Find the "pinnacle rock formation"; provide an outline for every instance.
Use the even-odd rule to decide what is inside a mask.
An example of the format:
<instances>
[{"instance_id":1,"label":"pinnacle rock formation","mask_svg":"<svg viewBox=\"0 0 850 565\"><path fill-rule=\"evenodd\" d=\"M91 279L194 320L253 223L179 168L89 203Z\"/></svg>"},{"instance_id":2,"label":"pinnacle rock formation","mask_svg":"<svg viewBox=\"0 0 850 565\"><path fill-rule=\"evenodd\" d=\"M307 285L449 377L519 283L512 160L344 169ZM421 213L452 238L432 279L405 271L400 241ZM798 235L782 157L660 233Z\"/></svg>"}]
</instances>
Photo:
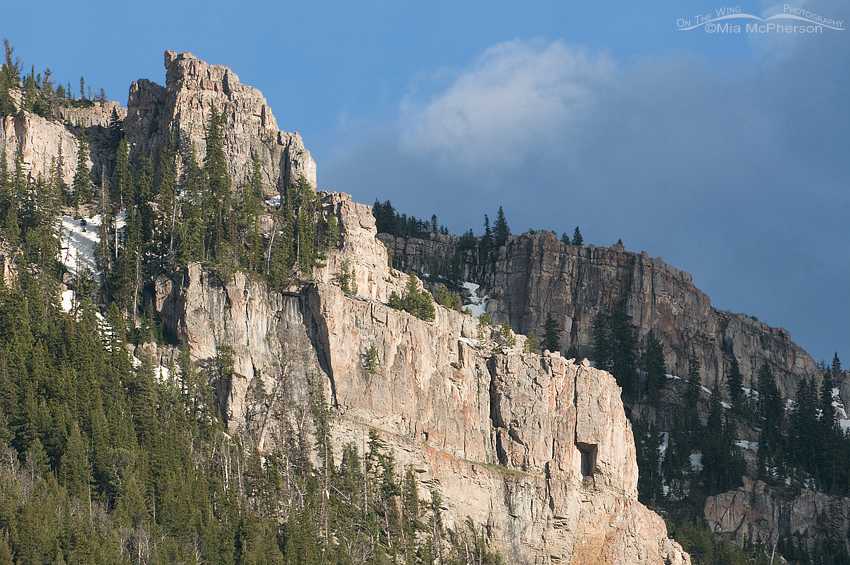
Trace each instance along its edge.
<instances>
[{"instance_id":1,"label":"pinnacle rock formation","mask_svg":"<svg viewBox=\"0 0 850 565\"><path fill-rule=\"evenodd\" d=\"M298 133L282 132L259 90L240 83L237 75L227 67L209 64L187 53L165 51L166 83L165 88L144 78L133 83L130 89L127 116L124 125L131 154L155 158L173 133L179 146L178 174L184 171L193 146L200 163L205 153L205 129L213 109L225 115L226 121L221 130L230 175L234 188L244 184L252 172L252 152L261 157L264 191L268 197L278 193L279 187L296 182L302 175L316 188L316 165Z\"/></svg>"}]
</instances>

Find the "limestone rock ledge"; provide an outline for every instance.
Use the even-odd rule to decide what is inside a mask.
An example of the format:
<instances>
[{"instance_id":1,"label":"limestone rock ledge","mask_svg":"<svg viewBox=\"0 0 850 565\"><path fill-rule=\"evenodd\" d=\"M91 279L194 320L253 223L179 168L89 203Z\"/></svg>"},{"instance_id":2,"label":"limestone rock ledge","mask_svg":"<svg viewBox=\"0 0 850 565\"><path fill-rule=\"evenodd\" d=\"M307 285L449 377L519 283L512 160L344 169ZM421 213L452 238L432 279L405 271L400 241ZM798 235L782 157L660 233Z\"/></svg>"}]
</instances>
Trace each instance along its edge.
<instances>
[{"instance_id":1,"label":"limestone rock ledge","mask_svg":"<svg viewBox=\"0 0 850 565\"><path fill-rule=\"evenodd\" d=\"M288 293L270 292L263 284L240 274L226 281L194 264L180 277L157 281L157 309L162 319L190 344L192 355L201 366L212 367L222 345L232 348L236 375L218 392L230 433L241 435L244 444L272 450L282 423L308 401L310 386L321 385L333 409L332 436L337 448L352 442L361 448L373 428L394 451L399 468L409 464L416 470L422 497L437 488L446 504L446 522L461 525L467 516L487 528L490 544L511 563L572 563L683 564L691 561L678 544L669 539L662 519L636 501L637 469L634 442L615 380L609 374L558 356L498 352L478 342L477 319L437 307L434 322L425 322L382 303L389 291L403 287L406 278L387 267L385 248L375 238L369 207L351 203L344 195L324 195L322 202L339 217L342 241L312 282ZM334 281L333 266L345 261L355 267L358 293L345 293ZM274 407L254 402L251 391L258 385L275 394L286 390L286 400ZM366 371L365 354L373 344L378 352L378 371Z\"/></svg>"}]
</instances>

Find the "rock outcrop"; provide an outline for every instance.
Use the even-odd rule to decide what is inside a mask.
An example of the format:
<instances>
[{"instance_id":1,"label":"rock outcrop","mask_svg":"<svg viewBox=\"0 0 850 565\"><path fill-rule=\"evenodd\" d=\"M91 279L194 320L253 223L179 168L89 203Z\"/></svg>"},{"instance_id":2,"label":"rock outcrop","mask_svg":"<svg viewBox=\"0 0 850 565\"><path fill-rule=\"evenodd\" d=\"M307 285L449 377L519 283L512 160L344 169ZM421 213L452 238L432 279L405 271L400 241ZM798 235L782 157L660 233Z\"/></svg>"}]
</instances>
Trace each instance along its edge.
<instances>
[{"instance_id":1,"label":"rock outcrop","mask_svg":"<svg viewBox=\"0 0 850 565\"><path fill-rule=\"evenodd\" d=\"M25 174L34 180L40 175L47 180L55 167L59 171L62 182L71 186L77 166L79 128L85 128L89 147L88 165L93 179L98 179L104 165L111 173L112 150L109 145L108 126L114 108L117 112L122 120L127 113L114 102L95 102L90 108L61 108L58 120L49 120L30 113L0 118L0 151L6 151L7 165L10 171L14 170L15 154L21 150Z\"/></svg>"},{"instance_id":2,"label":"rock outcrop","mask_svg":"<svg viewBox=\"0 0 850 565\"><path fill-rule=\"evenodd\" d=\"M291 293L276 293L240 274L225 281L193 264L181 278L161 278L157 284L157 309L162 319L190 344L192 355L200 365L213 368L223 345L232 349L236 374L220 394L230 433L242 435L245 444L271 449L290 412L307 401L311 387L321 386L333 410L332 436L337 446L363 442L373 428L394 451L399 464L415 468L421 490L438 489L448 507L445 514L449 523L462 524L467 516L486 527L490 543L511 563L689 563L689 557L667 535L663 520L636 501L637 469L633 437L620 400L620 391L611 375L558 356L500 352L481 341L476 319L438 306L434 322L425 322L382 303L390 291L404 288L407 276L389 268L385 247L376 239L369 207L352 203L346 195L323 194L325 209L336 213L343 238L338 249L330 254L326 267L316 270L314 281ZM269 393L288 391L287 400L274 407L256 402L252 392L259 386ZM354 269L356 293L345 293L335 282L336 268ZM375 374L366 369L365 355L375 345L379 365Z\"/></svg>"},{"instance_id":3,"label":"rock outcrop","mask_svg":"<svg viewBox=\"0 0 850 565\"><path fill-rule=\"evenodd\" d=\"M709 526L715 534L734 540L738 544L762 542L768 548L772 547L784 536L800 535L811 544L815 540L822 540L830 536L847 540L850 533L850 499L832 496L802 488L797 495L788 489L777 489L769 487L762 481L757 481L744 477L744 485L736 490L707 498L704 511Z\"/></svg>"},{"instance_id":4,"label":"rock outcrop","mask_svg":"<svg viewBox=\"0 0 850 565\"><path fill-rule=\"evenodd\" d=\"M316 188L316 167L299 134L279 131L276 120L261 93L256 89L241 84L237 76L227 67L207 64L188 53L165 51L166 84L164 88L145 79L133 83L130 89L127 118L123 124L132 155L155 158L173 133L178 143L180 152L176 170L181 174L185 170L193 146L200 163L205 153L205 129L213 109L225 114L226 122L221 129L223 143L233 187L237 188L245 184L252 170L252 154L257 154L261 160L264 190L267 196L278 194L279 186L295 182L302 175Z\"/></svg>"},{"instance_id":5,"label":"rock outcrop","mask_svg":"<svg viewBox=\"0 0 850 565\"><path fill-rule=\"evenodd\" d=\"M552 232L539 232L509 237L507 244L499 249L493 262L485 262L474 248L461 250L459 237L435 235L431 240L405 239L381 234L380 239L393 247L395 266L407 271L431 272L435 263L444 267L446 276L452 259L457 254L461 260L466 279L482 286L478 295L491 295L488 311L497 323L507 318L515 330L521 333L540 332L549 312L565 328L560 345L566 349L575 342L583 355L589 355L592 342L592 321L598 312L617 306L624 308L638 328L639 341L644 344L651 331L663 343L667 367L676 374L686 375L688 355L695 353L702 363L701 380L710 389L716 381L724 384L733 355L738 360L746 388L751 386L759 367L766 361L770 363L784 398L793 397L800 377L806 376L820 382L821 376L816 364L806 352L793 343L787 330L772 328L745 315L722 311L712 307L708 296L694 286L690 275L646 254L626 252L620 244L607 248L590 246L565 246Z\"/></svg>"}]
</instances>

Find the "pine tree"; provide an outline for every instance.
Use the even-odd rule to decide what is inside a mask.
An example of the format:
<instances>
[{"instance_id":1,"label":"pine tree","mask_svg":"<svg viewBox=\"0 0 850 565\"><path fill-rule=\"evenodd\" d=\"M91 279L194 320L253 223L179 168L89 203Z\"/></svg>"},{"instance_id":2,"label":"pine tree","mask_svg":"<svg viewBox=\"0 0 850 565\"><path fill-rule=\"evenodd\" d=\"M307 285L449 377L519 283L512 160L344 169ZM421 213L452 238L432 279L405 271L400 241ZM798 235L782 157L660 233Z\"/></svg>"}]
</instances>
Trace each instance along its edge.
<instances>
[{"instance_id":1,"label":"pine tree","mask_svg":"<svg viewBox=\"0 0 850 565\"><path fill-rule=\"evenodd\" d=\"M484 220L484 226L485 230L480 245L480 250L482 254L486 257L493 245L493 236L488 216L485 213Z\"/></svg>"},{"instance_id":2,"label":"pine tree","mask_svg":"<svg viewBox=\"0 0 850 565\"><path fill-rule=\"evenodd\" d=\"M560 340L563 329L557 321L552 318L551 312L548 312L546 320L543 327L543 340L541 346L543 350L548 350L551 352L560 352Z\"/></svg>"},{"instance_id":3,"label":"pine tree","mask_svg":"<svg viewBox=\"0 0 850 565\"><path fill-rule=\"evenodd\" d=\"M327 214L325 233L326 241L326 247L332 249L337 247L340 235L338 222L335 213L331 209Z\"/></svg>"},{"instance_id":4,"label":"pine tree","mask_svg":"<svg viewBox=\"0 0 850 565\"><path fill-rule=\"evenodd\" d=\"M176 143L172 133L169 143L160 156L158 168L158 184L156 192L156 200L158 212L154 223L158 241L157 254L160 260L159 268L173 269L175 262L175 248L177 213L176 182L174 166L174 162L176 155Z\"/></svg>"},{"instance_id":5,"label":"pine tree","mask_svg":"<svg viewBox=\"0 0 850 565\"><path fill-rule=\"evenodd\" d=\"M177 264L184 267L190 262L204 260L204 223L202 214L203 210L203 173L198 164L195 150L193 145L190 152L185 188L185 197L180 204L182 220L178 228Z\"/></svg>"},{"instance_id":6,"label":"pine tree","mask_svg":"<svg viewBox=\"0 0 850 565\"><path fill-rule=\"evenodd\" d=\"M119 116L115 107L113 107L108 127L109 133L110 144L113 150L117 152L121 139L122 141L124 135L123 130L123 121Z\"/></svg>"},{"instance_id":7,"label":"pine tree","mask_svg":"<svg viewBox=\"0 0 850 565\"><path fill-rule=\"evenodd\" d=\"M88 145L85 128L81 127L78 137L78 145L77 164L72 187L72 199L71 203L78 215L79 213L79 204L87 202L92 198L91 188L90 173L88 162Z\"/></svg>"},{"instance_id":8,"label":"pine tree","mask_svg":"<svg viewBox=\"0 0 850 565\"><path fill-rule=\"evenodd\" d=\"M662 344L651 331L650 333L643 365L646 376L645 391L648 398L653 405L657 405L660 396L660 392L666 384L667 379L666 376L667 371Z\"/></svg>"},{"instance_id":9,"label":"pine tree","mask_svg":"<svg viewBox=\"0 0 850 565\"><path fill-rule=\"evenodd\" d=\"M129 160L129 149L126 140L122 137L118 142L115 161L115 181L112 197L112 199L117 209L123 209L128 201L132 200L134 191L133 180Z\"/></svg>"},{"instance_id":10,"label":"pine tree","mask_svg":"<svg viewBox=\"0 0 850 565\"><path fill-rule=\"evenodd\" d=\"M784 405L776 384L775 378L766 361L758 371L759 416L761 431L759 438L759 456L764 450L764 459L766 464L780 452L781 444L781 421L784 414Z\"/></svg>"},{"instance_id":11,"label":"pine tree","mask_svg":"<svg viewBox=\"0 0 850 565\"><path fill-rule=\"evenodd\" d=\"M502 207L500 206L494 226L495 247L498 247L504 246L510 234L510 230L507 223Z\"/></svg>"},{"instance_id":12,"label":"pine tree","mask_svg":"<svg viewBox=\"0 0 850 565\"><path fill-rule=\"evenodd\" d=\"M581 246L583 243L583 238L581 234L578 225L575 229L572 241L572 245L575 246Z\"/></svg>"},{"instance_id":13,"label":"pine tree","mask_svg":"<svg viewBox=\"0 0 850 565\"><path fill-rule=\"evenodd\" d=\"M729 447L724 445L723 418L719 386L715 383L709 403L709 412L702 442L702 449L703 479L707 490L711 493L719 492L724 483L721 477L723 470L723 465L728 458Z\"/></svg>"},{"instance_id":14,"label":"pine tree","mask_svg":"<svg viewBox=\"0 0 850 565\"><path fill-rule=\"evenodd\" d=\"M15 157L15 167L14 174L5 196L5 214L3 226L3 232L12 247L17 247L20 241L20 228L18 214L19 203L24 194L26 183L22 152L18 150Z\"/></svg>"},{"instance_id":15,"label":"pine tree","mask_svg":"<svg viewBox=\"0 0 850 565\"><path fill-rule=\"evenodd\" d=\"M727 388L734 408L739 411L741 410L744 397L743 384L743 376L742 376L737 358L733 356L730 365L729 374L727 378Z\"/></svg>"},{"instance_id":16,"label":"pine tree","mask_svg":"<svg viewBox=\"0 0 850 565\"><path fill-rule=\"evenodd\" d=\"M608 312L601 312L594 318L592 331L594 340L593 351L596 367L611 373L622 388L624 397L632 400L637 392L637 331L630 318L622 308L617 307Z\"/></svg>"},{"instance_id":17,"label":"pine tree","mask_svg":"<svg viewBox=\"0 0 850 565\"><path fill-rule=\"evenodd\" d=\"M138 211L140 230L140 234L139 243L142 255L151 247L154 239L154 223L155 219L153 202L154 198L154 176L152 163L149 158L143 157L140 160L141 168L138 181L136 184L134 203Z\"/></svg>"},{"instance_id":18,"label":"pine tree","mask_svg":"<svg viewBox=\"0 0 850 565\"><path fill-rule=\"evenodd\" d=\"M206 153L204 159L204 172L206 184L204 211L204 216L207 220L205 249L207 257L213 259L218 263L229 262L232 255L232 246L231 235L228 224L231 220L231 182L227 167L226 157L223 148L220 129L224 122L224 113L220 114L214 107L207 122L205 139L206 145Z\"/></svg>"}]
</instances>

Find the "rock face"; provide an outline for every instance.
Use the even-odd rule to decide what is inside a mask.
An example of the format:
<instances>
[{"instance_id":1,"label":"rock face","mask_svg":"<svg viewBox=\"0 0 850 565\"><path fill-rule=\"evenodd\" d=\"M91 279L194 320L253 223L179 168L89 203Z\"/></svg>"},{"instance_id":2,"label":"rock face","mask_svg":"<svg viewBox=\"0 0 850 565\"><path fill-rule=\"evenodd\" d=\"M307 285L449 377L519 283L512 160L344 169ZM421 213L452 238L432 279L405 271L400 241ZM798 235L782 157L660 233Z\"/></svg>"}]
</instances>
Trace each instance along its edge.
<instances>
[{"instance_id":1,"label":"rock face","mask_svg":"<svg viewBox=\"0 0 850 565\"><path fill-rule=\"evenodd\" d=\"M23 115L0 118L0 151L6 150L7 165L10 171L14 170L15 154L20 149L22 153L24 169L30 178L35 179L40 175L47 179L54 167L58 167L63 184L71 185L77 165L78 144L77 137L80 127L85 128L89 147L88 163L93 179L99 178L103 165L111 172L112 151L108 146L108 127L113 107L122 119L127 113L114 102L95 102L91 108L62 108L59 121L51 121L34 114L27 113Z\"/></svg>"},{"instance_id":2,"label":"rock face","mask_svg":"<svg viewBox=\"0 0 850 565\"><path fill-rule=\"evenodd\" d=\"M496 322L508 319L512 327L522 333L541 332L548 312L565 328L560 345L565 349L574 343L579 345L582 355L589 355L592 342L592 321L598 312L617 306L624 308L638 328L639 340L643 346L651 330L663 344L668 370L686 376L688 357L693 351L702 362L701 377L703 385L711 388L716 380L724 384L732 356L738 359L746 388L750 387L762 363L769 361L783 397L793 397L800 377L805 375L820 383L821 374L811 356L793 343L787 330L772 328L741 314L735 314L712 308L709 297L693 285L690 275L647 255L625 252L621 245L604 248L591 246L565 246L553 233L541 231L532 235L510 236L506 245L500 248L494 263L481 262L475 249L460 250L458 237L436 236L431 240L405 239L382 234L380 238L394 249L394 265L401 269L431 272L434 261L447 267L456 253L461 258L466 279L482 286L478 294L493 297L487 309Z\"/></svg>"},{"instance_id":3,"label":"rock face","mask_svg":"<svg viewBox=\"0 0 850 565\"><path fill-rule=\"evenodd\" d=\"M143 79L133 83L130 89L127 118L124 124L131 155L155 158L168 141L171 134L175 135L179 146L178 173L184 172L193 145L200 163L205 153L205 128L213 108L227 117L220 131L234 189L244 185L252 170L252 152L260 156L262 168L264 190L268 196L277 193L280 183L294 183L302 174L316 188L316 166L299 135L280 131L268 105L260 92L254 88L240 84L237 76L227 67L210 65L188 53L177 54L171 51L165 51L166 88Z\"/></svg>"},{"instance_id":4,"label":"rock face","mask_svg":"<svg viewBox=\"0 0 850 565\"><path fill-rule=\"evenodd\" d=\"M850 499L835 497L803 488L797 495L785 490L772 489L763 482L744 477L744 485L736 490L709 497L706 501L704 513L710 527L714 532L742 544L746 541L753 543L761 541L767 548L775 545L781 536L799 534L811 543L817 539L823 539L830 535L846 540L850 529Z\"/></svg>"},{"instance_id":5,"label":"rock face","mask_svg":"<svg viewBox=\"0 0 850 565\"><path fill-rule=\"evenodd\" d=\"M478 323L473 318L437 306L435 320L429 323L384 305L386 295L405 286L408 277L388 268L386 249L376 239L369 207L352 203L346 195L322 194L323 203L339 220L342 241L312 282L289 294L274 293L241 275L225 281L193 264L182 277L157 281L157 308L163 320L190 344L192 355L201 366L213 367L223 344L232 348L236 375L220 393L230 432L241 435L246 443L269 449L290 412L306 400L310 387L321 386L333 410L332 435L337 446L364 440L372 428L394 449L399 466L413 465L422 490L438 488L447 506L447 521L460 524L468 517L487 527L491 544L511 563L592 563L655 564L690 563L689 557L667 535L663 520L637 502L637 470L633 437L620 400L620 391L611 375L554 355L502 353L478 341ZM289 401L274 407L255 402L251 392L259 385L270 391L289 390ZM346 294L335 282L335 270L344 264L355 271L356 293ZM374 374L365 369L365 354L373 344L378 352L378 370Z\"/></svg>"}]
</instances>

